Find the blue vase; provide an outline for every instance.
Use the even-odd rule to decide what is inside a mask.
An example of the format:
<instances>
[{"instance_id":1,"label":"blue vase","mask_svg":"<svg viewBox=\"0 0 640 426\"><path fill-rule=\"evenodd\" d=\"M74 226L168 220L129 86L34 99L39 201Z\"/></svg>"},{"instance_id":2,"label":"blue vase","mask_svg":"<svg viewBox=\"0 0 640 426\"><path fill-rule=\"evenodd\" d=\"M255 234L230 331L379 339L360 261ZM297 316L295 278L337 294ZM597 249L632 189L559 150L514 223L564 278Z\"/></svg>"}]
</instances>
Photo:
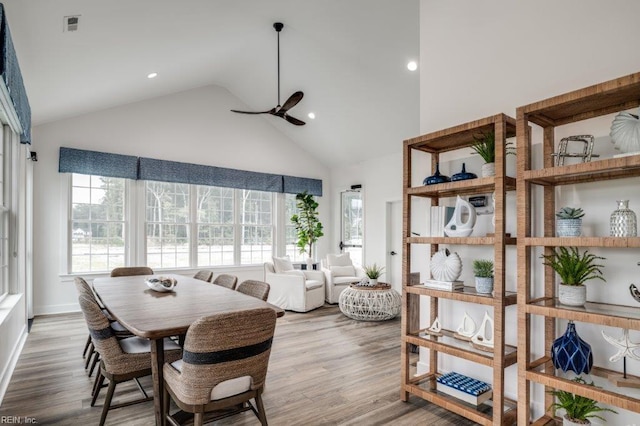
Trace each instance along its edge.
<instances>
[{"instance_id":1,"label":"blue vase","mask_svg":"<svg viewBox=\"0 0 640 426\"><path fill-rule=\"evenodd\" d=\"M566 330L564 334L554 341L551 350L551 355L554 367L565 372L571 370L578 374L588 374L593 366L593 357L590 345L579 337L573 322L569 322Z\"/></svg>"},{"instance_id":2,"label":"blue vase","mask_svg":"<svg viewBox=\"0 0 640 426\"><path fill-rule=\"evenodd\" d=\"M425 178L423 182L424 185L430 185L448 182L452 181L451 180L448 176L442 175L440 174L439 167L439 163L436 163L436 171L434 175Z\"/></svg>"}]
</instances>

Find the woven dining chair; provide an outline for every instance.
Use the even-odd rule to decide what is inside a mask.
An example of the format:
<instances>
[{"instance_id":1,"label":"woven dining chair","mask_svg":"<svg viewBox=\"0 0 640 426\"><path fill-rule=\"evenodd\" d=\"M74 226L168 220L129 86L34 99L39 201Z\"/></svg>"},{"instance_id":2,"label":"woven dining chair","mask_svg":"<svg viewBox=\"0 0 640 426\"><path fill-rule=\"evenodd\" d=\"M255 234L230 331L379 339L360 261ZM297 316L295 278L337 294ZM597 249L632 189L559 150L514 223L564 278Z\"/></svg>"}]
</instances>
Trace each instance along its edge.
<instances>
[{"instance_id":1,"label":"woven dining chair","mask_svg":"<svg viewBox=\"0 0 640 426\"><path fill-rule=\"evenodd\" d=\"M217 285L218 285L234 290L236 286L237 282L237 277L232 275L226 274L221 274L212 282Z\"/></svg>"},{"instance_id":2,"label":"woven dining chair","mask_svg":"<svg viewBox=\"0 0 640 426\"><path fill-rule=\"evenodd\" d=\"M100 371L99 381L95 384L91 405L94 406L105 378L109 380L108 388L103 407L99 425L103 426L109 410L152 400L143 390L144 398L115 404L111 404L116 385L122 382L150 375L151 369L150 340L137 337L131 337L119 340L113 333L108 320L96 302L86 295L82 293L79 297L80 306L90 331L96 350L101 354ZM180 359L182 354L179 346L166 338L164 343L166 350L164 355L169 363Z\"/></svg>"},{"instance_id":3,"label":"woven dining chair","mask_svg":"<svg viewBox=\"0 0 640 426\"><path fill-rule=\"evenodd\" d=\"M268 424L262 398L275 327L276 312L268 307L249 310L224 313L200 318L191 325L187 331L182 359L176 362L166 362L163 369L165 384L164 388L163 411L168 424L178 424L170 412L170 397L182 411L194 414L194 426L203 425L204 413L233 408L231 412L227 411L212 418L207 418L208 421L246 411L252 410L263 426ZM252 398L255 402L255 406L250 402Z\"/></svg>"},{"instance_id":4,"label":"woven dining chair","mask_svg":"<svg viewBox=\"0 0 640 426\"><path fill-rule=\"evenodd\" d=\"M236 291L240 292L259 299L266 301L269 295L270 287L268 283L260 281L254 280L245 280L237 286Z\"/></svg>"},{"instance_id":5,"label":"woven dining chair","mask_svg":"<svg viewBox=\"0 0 640 426\"><path fill-rule=\"evenodd\" d=\"M200 270L195 274L193 278L207 282L211 282L211 280L213 276L213 272L208 270Z\"/></svg>"},{"instance_id":6,"label":"woven dining chair","mask_svg":"<svg viewBox=\"0 0 640 426\"><path fill-rule=\"evenodd\" d=\"M111 272L110 276L113 277L135 276L140 275L153 275L154 273L152 269L148 267L144 266L138 266L136 267L122 267L114 268Z\"/></svg>"}]
</instances>

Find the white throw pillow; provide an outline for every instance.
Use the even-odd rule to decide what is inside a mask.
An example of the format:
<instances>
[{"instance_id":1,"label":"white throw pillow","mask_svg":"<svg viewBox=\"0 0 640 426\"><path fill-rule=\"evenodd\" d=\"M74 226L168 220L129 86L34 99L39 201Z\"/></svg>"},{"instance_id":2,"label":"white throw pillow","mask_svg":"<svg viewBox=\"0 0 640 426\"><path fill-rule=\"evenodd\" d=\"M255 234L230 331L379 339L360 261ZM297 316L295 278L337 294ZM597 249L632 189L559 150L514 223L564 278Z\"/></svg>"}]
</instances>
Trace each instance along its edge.
<instances>
[{"instance_id":1,"label":"white throw pillow","mask_svg":"<svg viewBox=\"0 0 640 426\"><path fill-rule=\"evenodd\" d=\"M345 276L353 277L356 275L354 266L348 265L350 266L330 266L330 269L334 277L338 277Z\"/></svg>"},{"instance_id":2,"label":"white throw pillow","mask_svg":"<svg viewBox=\"0 0 640 426\"><path fill-rule=\"evenodd\" d=\"M351 266L353 265L351 260L350 257L349 253L339 254L341 255L328 254L327 256L327 260L328 266Z\"/></svg>"},{"instance_id":3,"label":"white throw pillow","mask_svg":"<svg viewBox=\"0 0 640 426\"><path fill-rule=\"evenodd\" d=\"M294 268L288 256L282 258L274 257L273 258L274 268L276 273L283 273L286 271L293 270Z\"/></svg>"}]
</instances>

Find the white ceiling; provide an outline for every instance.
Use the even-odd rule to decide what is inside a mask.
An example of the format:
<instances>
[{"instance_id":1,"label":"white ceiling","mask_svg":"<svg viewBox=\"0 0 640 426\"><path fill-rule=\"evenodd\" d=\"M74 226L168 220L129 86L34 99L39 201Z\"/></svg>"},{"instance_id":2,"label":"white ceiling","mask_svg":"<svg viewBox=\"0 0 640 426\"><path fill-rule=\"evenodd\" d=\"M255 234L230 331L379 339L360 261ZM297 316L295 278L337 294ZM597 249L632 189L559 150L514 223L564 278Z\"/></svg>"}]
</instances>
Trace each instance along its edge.
<instances>
[{"instance_id":1,"label":"white ceiling","mask_svg":"<svg viewBox=\"0 0 640 426\"><path fill-rule=\"evenodd\" d=\"M285 23L281 36L281 97L283 101L296 90L302 90L306 96L290 113L308 123L298 128L272 115L246 116L247 120L266 120L330 168L399 151L403 139L417 134L419 127L419 72L409 72L405 66L410 59L419 62L419 0L136 0L3 0L31 106L34 125L211 84L223 86L254 110L266 111L277 104L276 32L271 25L277 21ZM81 14L79 32L63 32L63 16ZM157 78L150 80L145 76L152 71L160 73ZM313 111L317 117L314 121L307 118L307 113Z\"/></svg>"}]
</instances>

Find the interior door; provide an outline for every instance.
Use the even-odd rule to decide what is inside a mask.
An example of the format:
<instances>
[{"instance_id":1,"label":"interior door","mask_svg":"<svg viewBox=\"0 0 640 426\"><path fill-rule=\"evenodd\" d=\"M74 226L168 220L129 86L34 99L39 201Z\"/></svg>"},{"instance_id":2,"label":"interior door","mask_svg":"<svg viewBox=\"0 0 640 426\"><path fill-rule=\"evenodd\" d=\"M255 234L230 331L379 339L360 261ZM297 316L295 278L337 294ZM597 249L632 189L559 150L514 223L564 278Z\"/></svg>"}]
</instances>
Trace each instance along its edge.
<instances>
[{"instance_id":1,"label":"interior door","mask_svg":"<svg viewBox=\"0 0 640 426\"><path fill-rule=\"evenodd\" d=\"M341 252L349 252L354 265L358 266L362 266L363 262L364 225L363 220L363 205L362 194L359 189L354 190L349 190L341 192L341 237L339 247Z\"/></svg>"},{"instance_id":2,"label":"interior door","mask_svg":"<svg viewBox=\"0 0 640 426\"><path fill-rule=\"evenodd\" d=\"M387 202L387 241L386 245L387 251L387 262L386 279L392 286L392 288L401 293L402 287L402 274L401 270L402 260L402 203L401 201Z\"/></svg>"}]
</instances>

